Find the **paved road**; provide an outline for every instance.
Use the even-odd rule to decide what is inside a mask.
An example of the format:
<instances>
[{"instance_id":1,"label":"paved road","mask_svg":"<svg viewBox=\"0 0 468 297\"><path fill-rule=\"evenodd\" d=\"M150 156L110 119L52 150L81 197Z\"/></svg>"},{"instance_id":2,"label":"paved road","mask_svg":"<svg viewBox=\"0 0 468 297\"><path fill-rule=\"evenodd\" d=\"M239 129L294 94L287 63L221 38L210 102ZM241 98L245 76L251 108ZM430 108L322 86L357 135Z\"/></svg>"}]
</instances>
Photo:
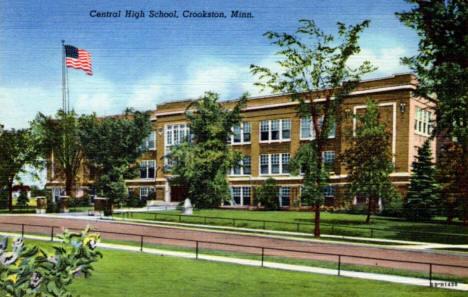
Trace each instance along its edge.
<instances>
[{"instance_id":1,"label":"paved road","mask_svg":"<svg viewBox=\"0 0 468 297\"><path fill-rule=\"evenodd\" d=\"M233 246L237 244L265 247L265 255L337 262L338 256L293 252L274 249L285 249L305 251L319 253L328 253L346 255L341 257L342 263L367 265L377 267L383 267L429 272L429 265L395 262L389 260L409 261L468 266L468 257L464 255L450 255L426 251L410 251L399 249L350 245L339 243L333 243L312 241L308 242L285 239L271 238L263 236L231 234L223 232L191 230L180 228L140 225L101 221L96 221L62 218L55 218L40 216L0 216L0 231L21 231L21 226L8 225L4 223L34 224L39 225L57 226L54 231L55 234L62 233L60 229L67 228L83 229L88 224L92 225L101 233L101 237L105 239L114 239L140 241L142 235L147 236L166 237L170 239L144 237L144 243L164 244L191 247L195 247L195 240L206 241L211 243L199 243L199 249L207 248L221 250L243 252L255 254L261 254L261 248L256 248ZM433 273L442 273L468 277L468 268L458 268L433 265ZM25 232L50 234L52 228L25 226ZM384 260L375 260L349 257L357 256L386 259ZM131 233L136 235L113 234L105 232Z\"/></svg>"}]
</instances>

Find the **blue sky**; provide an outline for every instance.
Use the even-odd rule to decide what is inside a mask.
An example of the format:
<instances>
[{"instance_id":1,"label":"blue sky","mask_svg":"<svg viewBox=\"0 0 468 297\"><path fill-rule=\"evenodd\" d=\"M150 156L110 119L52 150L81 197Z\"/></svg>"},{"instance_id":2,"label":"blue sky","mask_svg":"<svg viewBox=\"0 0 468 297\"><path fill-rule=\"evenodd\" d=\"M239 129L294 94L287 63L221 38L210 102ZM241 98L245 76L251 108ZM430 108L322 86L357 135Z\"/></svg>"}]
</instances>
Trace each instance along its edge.
<instances>
[{"instance_id":1,"label":"blue sky","mask_svg":"<svg viewBox=\"0 0 468 297\"><path fill-rule=\"evenodd\" d=\"M247 90L252 95L262 95L253 84L256 79L249 74L249 64L255 64L270 67L274 66L276 48L262 35L265 31L294 32L299 19L313 19L322 30L335 34L337 21L352 25L369 18L372 24L362 35L360 42L363 51L352 63L369 60L380 69L367 78L380 77L409 71L398 62L401 57L415 54L418 40L417 35L398 21L393 13L409 9L408 4L402 0L346 0L324 1L319 0L299 1L216 1L178 0L164 1L42 0L4 0L1 7L0 22L0 121L7 128L24 128L40 112L53 115L61 106L61 40L91 53L94 76L90 77L80 70L69 69L71 107L79 113L95 112L99 115L119 114L127 107L142 109L154 109L157 104L168 101L200 97L205 90L219 92L222 99L235 99ZM146 18L90 18L90 10L105 11L125 11L126 9L146 11ZM228 18L215 19L182 18L183 10L196 11L223 11ZM177 11L179 18L148 18L148 10ZM232 10L252 11L254 18L248 19L229 18Z\"/></svg>"},{"instance_id":2,"label":"blue sky","mask_svg":"<svg viewBox=\"0 0 468 297\"><path fill-rule=\"evenodd\" d=\"M356 61L369 59L380 69L370 77L380 77L409 70L399 64L399 57L415 54L418 39L415 33L401 24L393 13L408 9L407 3L402 0L384 0L362 1L347 0L335 1L192 1L182 0L160 1L68 1L4 0L2 4L0 22L0 121L8 128L25 128L38 111L48 114L54 113L61 105L61 40L91 52L94 76L88 78L83 71L69 69L71 105L79 113L97 112L99 116L119 113L128 106L140 109L154 108L159 103L178 99L197 98L207 90L218 91L223 99L234 99L246 90L255 96L260 92L252 84L255 80L248 71L249 64L273 66L275 49L262 34L266 31L293 32L299 19L306 18L315 20L319 27L330 33L336 32L336 21L354 24L366 19L371 19L371 26L363 34L360 42L362 52ZM118 18L91 18L88 13L93 9L100 11L151 10L178 11L179 18L160 19L147 17L138 19ZM182 18L183 10L198 11L224 11L228 17L224 19ZM230 10L252 11L253 19L230 19Z\"/></svg>"}]
</instances>

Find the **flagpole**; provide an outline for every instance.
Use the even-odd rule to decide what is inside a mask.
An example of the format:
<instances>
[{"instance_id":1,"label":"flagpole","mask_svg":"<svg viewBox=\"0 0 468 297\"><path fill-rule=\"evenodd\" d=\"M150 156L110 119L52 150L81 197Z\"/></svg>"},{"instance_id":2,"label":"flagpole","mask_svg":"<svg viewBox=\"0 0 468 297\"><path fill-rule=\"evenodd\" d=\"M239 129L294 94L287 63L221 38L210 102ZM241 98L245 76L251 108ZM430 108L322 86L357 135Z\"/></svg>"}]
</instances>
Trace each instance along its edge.
<instances>
[{"instance_id":1,"label":"flagpole","mask_svg":"<svg viewBox=\"0 0 468 297\"><path fill-rule=\"evenodd\" d=\"M65 69L65 51L64 40L62 40L62 109L65 114L66 110L66 88Z\"/></svg>"}]
</instances>

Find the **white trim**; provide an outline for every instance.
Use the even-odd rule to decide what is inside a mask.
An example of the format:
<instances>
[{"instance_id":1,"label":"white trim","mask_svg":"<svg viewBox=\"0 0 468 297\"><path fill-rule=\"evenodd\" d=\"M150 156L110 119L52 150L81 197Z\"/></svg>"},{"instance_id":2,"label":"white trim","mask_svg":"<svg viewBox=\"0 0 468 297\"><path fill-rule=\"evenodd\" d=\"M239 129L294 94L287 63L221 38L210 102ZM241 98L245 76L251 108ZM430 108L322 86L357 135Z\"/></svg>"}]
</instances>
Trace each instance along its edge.
<instances>
[{"instance_id":1,"label":"white trim","mask_svg":"<svg viewBox=\"0 0 468 297\"><path fill-rule=\"evenodd\" d=\"M397 132L396 121L397 121L396 116L397 110L396 106L396 102L389 102L385 103L379 103L378 106L392 106L393 108L393 121L392 126L393 130L392 135L392 161L395 165L396 149L396 136ZM357 109L363 109L368 107L365 105L357 105L359 106L354 106L353 112L355 116L356 115ZM357 135L356 134L356 117L354 117L353 120L353 136Z\"/></svg>"}]
</instances>

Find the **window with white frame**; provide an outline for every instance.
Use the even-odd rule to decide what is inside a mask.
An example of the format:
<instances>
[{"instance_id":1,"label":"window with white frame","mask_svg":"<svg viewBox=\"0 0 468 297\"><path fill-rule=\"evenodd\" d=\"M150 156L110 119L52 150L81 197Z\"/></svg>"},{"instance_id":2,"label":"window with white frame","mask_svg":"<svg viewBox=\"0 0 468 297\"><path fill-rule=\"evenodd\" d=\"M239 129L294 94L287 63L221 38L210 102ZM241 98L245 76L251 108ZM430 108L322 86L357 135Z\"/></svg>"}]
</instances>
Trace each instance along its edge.
<instances>
[{"instance_id":1,"label":"window with white frame","mask_svg":"<svg viewBox=\"0 0 468 297\"><path fill-rule=\"evenodd\" d=\"M149 193L154 192L154 187L141 187L140 190L140 199L144 199L143 198L147 199L149 195Z\"/></svg>"},{"instance_id":2,"label":"window with white frame","mask_svg":"<svg viewBox=\"0 0 468 297\"><path fill-rule=\"evenodd\" d=\"M334 151L326 151L322 152L322 162L325 167L328 171L334 171L335 153Z\"/></svg>"},{"instance_id":3,"label":"window with white frame","mask_svg":"<svg viewBox=\"0 0 468 297\"><path fill-rule=\"evenodd\" d=\"M306 118L301 118L300 125L301 125L300 130L300 139L302 140L306 140L310 139L312 140L316 138L316 135L312 119L308 117ZM334 138L336 134L336 122L333 122L333 124L328 134L328 138ZM324 117L320 115L319 120L319 129L321 129L323 122Z\"/></svg>"},{"instance_id":4,"label":"window with white frame","mask_svg":"<svg viewBox=\"0 0 468 297\"><path fill-rule=\"evenodd\" d=\"M287 187L281 186L279 190L279 205L282 207L286 207L290 206L290 187Z\"/></svg>"},{"instance_id":5,"label":"window with white frame","mask_svg":"<svg viewBox=\"0 0 468 297\"><path fill-rule=\"evenodd\" d=\"M231 203L229 203L233 206L246 206L250 205L251 192L251 188L249 187L231 187Z\"/></svg>"},{"instance_id":6,"label":"window with white frame","mask_svg":"<svg viewBox=\"0 0 468 297\"><path fill-rule=\"evenodd\" d=\"M243 144L250 143L251 139L251 123L245 122L244 122L239 125L234 125L232 131L232 135L228 135L228 139L227 140L228 144Z\"/></svg>"},{"instance_id":7,"label":"window with white frame","mask_svg":"<svg viewBox=\"0 0 468 297\"><path fill-rule=\"evenodd\" d=\"M153 160L144 160L140 162L140 178L148 179L151 178L155 178L155 161Z\"/></svg>"},{"instance_id":8,"label":"window with white frame","mask_svg":"<svg viewBox=\"0 0 468 297\"><path fill-rule=\"evenodd\" d=\"M263 155L260 155L260 174L262 175L285 174L289 174L289 168L290 154L267 154Z\"/></svg>"},{"instance_id":9,"label":"window with white frame","mask_svg":"<svg viewBox=\"0 0 468 297\"><path fill-rule=\"evenodd\" d=\"M417 107L416 108L416 113L414 125L415 132L418 134L421 134L426 136L430 136L432 131L432 122L431 124L432 117L432 113L421 108Z\"/></svg>"},{"instance_id":10,"label":"window with white frame","mask_svg":"<svg viewBox=\"0 0 468 297\"><path fill-rule=\"evenodd\" d=\"M191 140L190 130L188 125L186 124L179 124L175 125L166 125L165 128L165 156L166 154L165 163L167 165L169 165L167 155L170 154L171 150L172 147L181 144L188 136L189 138L190 136L189 141Z\"/></svg>"},{"instance_id":11,"label":"window with white frame","mask_svg":"<svg viewBox=\"0 0 468 297\"><path fill-rule=\"evenodd\" d=\"M229 175L250 175L251 173L251 157L249 156L244 156L240 161L238 165L234 167L230 170Z\"/></svg>"},{"instance_id":12,"label":"window with white frame","mask_svg":"<svg viewBox=\"0 0 468 297\"><path fill-rule=\"evenodd\" d=\"M260 142L281 141L289 141L291 134L291 119L282 119L278 120L260 121Z\"/></svg>"},{"instance_id":13,"label":"window with white frame","mask_svg":"<svg viewBox=\"0 0 468 297\"><path fill-rule=\"evenodd\" d=\"M156 133L155 131L151 131L150 135L144 140L141 146L142 149L149 150L155 150L156 148L155 144L156 140Z\"/></svg>"}]
</instances>

